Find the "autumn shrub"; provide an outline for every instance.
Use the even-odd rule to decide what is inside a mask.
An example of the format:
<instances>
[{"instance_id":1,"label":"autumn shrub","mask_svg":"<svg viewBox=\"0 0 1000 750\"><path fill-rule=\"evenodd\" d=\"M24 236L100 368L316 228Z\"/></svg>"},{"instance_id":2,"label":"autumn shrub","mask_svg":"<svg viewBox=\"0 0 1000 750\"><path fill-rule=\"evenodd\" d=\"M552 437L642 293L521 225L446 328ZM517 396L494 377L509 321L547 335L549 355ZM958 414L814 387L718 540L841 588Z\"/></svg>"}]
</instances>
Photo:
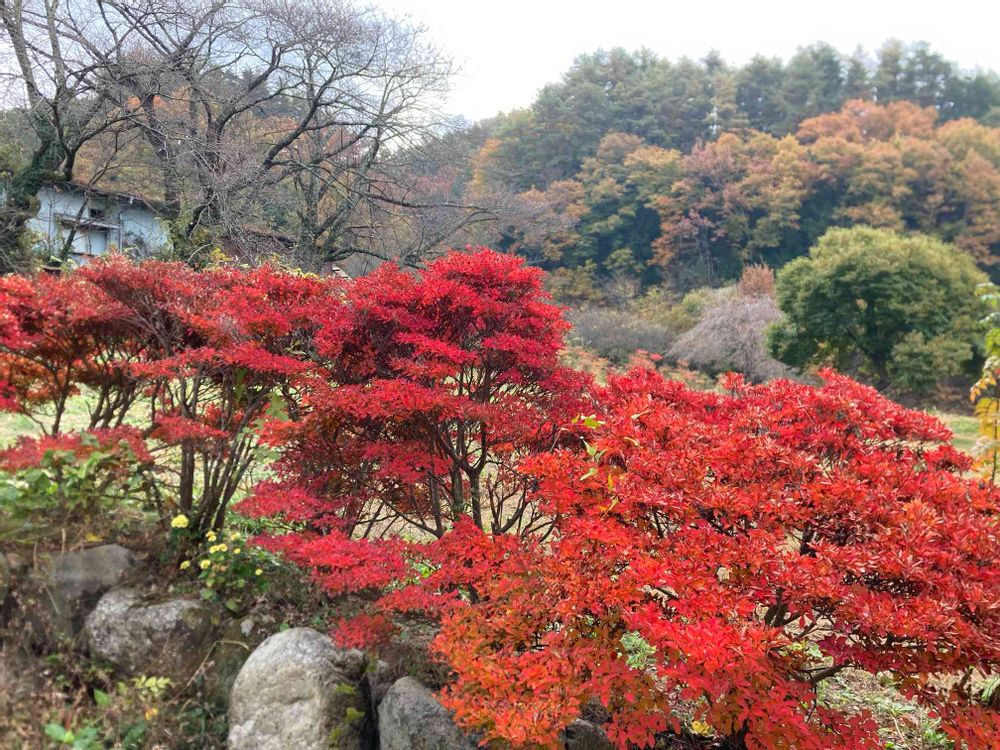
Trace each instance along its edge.
<instances>
[{"instance_id":1,"label":"autumn shrub","mask_svg":"<svg viewBox=\"0 0 1000 750\"><path fill-rule=\"evenodd\" d=\"M771 268L762 264L752 264L744 267L737 286L740 294L746 297L753 297L764 296L773 298L776 292L775 275Z\"/></svg>"},{"instance_id":2,"label":"autumn shrub","mask_svg":"<svg viewBox=\"0 0 1000 750\"><path fill-rule=\"evenodd\" d=\"M871 716L832 711L817 700L817 685L845 669L887 674L903 694L932 707L958 748L997 747L1000 715L981 701L982 679L997 670L1000 583L992 563L1000 549L997 491L965 476L970 460L948 445L949 431L931 417L904 409L844 377L825 372L826 386L815 388L783 381L753 388L733 376L726 394L696 393L644 369L612 381L602 396L604 409L577 444L536 456L527 465L538 481L537 500L554 524L545 541L497 539L464 525L447 545L464 555L463 582L472 594L447 609L436 645L458 674L446 700L463 722L516 744L547 746L588 700L597 698L612 714L608 730L618 747L649 746L658 732L679 726L674 707L684 705L728 748L854 748L883 746ZM643 644L641 669L637 667L634 644Z\"/></svg>"},{"instance_id":3,"label":"autumn shrub","mask_svg":"<svg viewBox=\"0 0 1000 750\"><path fill-rule=\"evenodd\" d=\"M222 526L228 505L254 463L260 422L267 410L283 412L292 407L291 376L308 368L318 300L335 296L336 282L280 271L265 265L257 269L223 268L198 272L182 264L151 261L137 263L113 255L62 276L7 277L0 282L0 376L11 386L16 409L36 420L47 435L59 436L68 399L83 392L87 395L91 432L135 424L164 469L160 481L176 476L171 492L163 494L201 531Z\"/></svg>"},{"instance_id":4,"label":"autumn shrub","mask_svg":"<svg viewBox=\"0 0 1000 750\"><path fill-rule=\"evenodd\" d=\"M852 670L878 675L935 712L956 748L1000 748L1000 721L989 680L1000 668L1000 498L992 485L970 477L971 459L951 447L949 430L930 416L906 410L848 378L826 371L821 388L780 379L754 387L738 376L724 378L725 393L696 391L643 366L600 386L560 363L568 324L542 287L542 273L511 256L472 248L445 256L414 273L386 264L367 277L341 284L264 269L193 272L169 264L133 265L114 258L79 275L115 313L124 346L105 343L92 369L52 339L54 367L38 366L47 335L31 325L30 309L0 295L2 362L19 406L54 402L75 388L107 389L105 416L112 430L128 430L178 477L171 535L197 540L181 564L199 574L203 595L240 609L240 597L257 586L256 557L218 528L238 485L264 445L275 457L270 478L237 506L268 530L255 543L303 567L328 595L359 594L364 611L333 624L333 635L344 645L371 645L390 637L403 616L428 620L438 631L431 648L451 678L441 697L460 723L489 742L519 748L559 747L561 731L587 708L599 704L616 748L651 747L659 735L690 727L727 750L760 750L883 747L870 715L831 707L820 698L822 681ZM80 441L54 427L47 436L15 446L6 458L31 470L53 445L84 462L111 443ZM89 319L61 293L65 326Z\"/></svg>"},{"instance_id":5,"label":"autumn shrub","mask_svg":"<svg viewBox=\"0 0 1000 750\"><path fill-rule=\"evenodd\" d=\"M8 474L0 486L0 510L15 519L64 524L71 521L86 524L98 519L107 512L128 501L155 507L158 497L153 460L138 430L127 426L112 429L69 433L38 438L23 437L12 447L0 453L0 468Z\"/></svg>"},{"instance_id":6,"label":"autumn shrub","mask_svg":"<svg viewBox=\"0 0 1000 750\"><path fill-rule=\"evenodd\" d=\"M113 300L127 309L126 318L138 337L152 345L147 358L131 367L129 372L142 380L149 403L151 436L179 452L178 507L201 532L222 527L228 505L254 461L259 423L268 409L284 411L291 406L290 377L308 369L318 301L330 295L336 286L319 279L292 274L264 266L248 271L232 267L197 273L179 264L145 263L136 265L119 260L84 268L81 273Z\"/></svg>"},{"instance_id":7,"label":"autumn shrub","mask_svg":"<svg viewBox=\"0 0 1000 750\"><path fill-rule=\"evenodd\" d=\"M283 521L290 531L258 540L309 570L317 584L331 594L362 593L371 604L361 615L333 624L342 644L368 645L390 634L399 615L430 618L441 628L432 648L456 675L443 694L460 723L490 740L518 747L555 747L560 731L596 700L611 717L605 727L617 747L651 746L659 733L680 731L683 718L728 748L853 748L881 746L872 717L833 710L818 699L820 682L847 669L886 674L903 694L932 708L958 746L995 747L1000 718L981 698L982 679L1000 668L1000 581L992 571L1000 546L996 492L965 476L970 460L949 446L950 432L931 417L904 409L847 378L828 373L820 389L781 379L760 387L731 376L725 393L700 393L641 368L597 390L557 364L565 323L541 290L537 272L506 256L484 252L446 257L416 276L388 267L353 285L316 334L319 370L296 379L302 412L295 420L272 423L268 438L280 453L276 477L240 506L244 512Z\"/></svg>"},{"instance_id":8,"label":"autumn shrub","mask_svg":"<svg viewBox=\"0 0 1000 750\"><path fill-rule=\"evenodd\" d=\"M550 450L530 450L518 466L533 479L516 512L533 520L527 529L478 523L471 511L452 515L443 534L434 526L435 507L411 461L380 447L367 453L405 462L412 478L408 494L359 502L355 484L312 484L303 477L260 500L257 508L282 512L310 529L265 542L311 569L317 582L331 592L366 591L383 595L375 610L335 628L338 638L355 643L378 636L391 613L420 613L441 622L434 648L457 675L443 697L463 725L516 747L556 747L559 732L595 700L611 717L605 727L617 747L651 746L659 733L680 730L681 716L694 717L700 729L730 748L881 748L872 717L832 710L817 699L820 682L847 669L887 675L904 695L932 707L958 748L997 747L1000 715L981 700L982 679L1000 668L1000 583L993 564L1000 550L997 491L965 476L971 461L948 444L950 432L933 418L895 405L868 388L830 372L819 389L785 380L752 387L733 375L725 393L696 392L645 369L612 380L596 397L595 412L567 422ZM350 506L367 512L352 538L335 522ZM401 522L430 532L421 538L373 533ZM335 487L326 499L315 490Z\"/></svg>"},{"instance_id":9,"label":"autumn shrub","mask_svg":"<svg viewBox=\"0 0 1000 750\"><path fill-rule=\"evenodd\" d=\"M89 429L99 429L119 426L138 395L139 383L128 375L128 367L143 356L145 343L129 331L125 321L126 310L80 274L54 275L43 273L29 277L12 275L0 278L0 376L9 385L14 409L30 417L45 434L55 435L60 432L68 401L83 388L93 391L94 397L89 406Z\"/></svg>"},{"instance_id":10,"label":"autumn shrub","mask_svg":"<svg viewBox=\"0 0 1000 750\"><path fill-rule=\"evenodd\" d=\"M298 379L301 411L296 420L272 423L267 437L281 453L274 465L277 480L258 486L253 496L239 506L245 514L276 517L297 527L295 533L262 540L263 544L312 570L318 582L332 593L380 588L409 575L429 574L438 566L422 552L428 539L447 538L453 526L466 520L492 534L518 536L542 533L551 523L530 500L533 483L517 467L526 455L550 448L563 438L562 425L587 408L588 379L560 364L559 355L567 325L541 288L541 273L513 257L483 250L470 254L453 254L433 263L417 276L388 265L350 285L341 304L327 314L316 337L319 363L315 372ZM364 626L384 624L385 600Z\"/></svg>"},{"instance_id":11,"label":"autumn shrub","mask_svg":"<svg viewBox=\"0 0 1000 750\"><path fill-rule=\"evenodd\" d=\"M467 527L456 549L476 549L476 560L464 579L475 595L447 611L437 645L458 673L448 704L466 721L491 735L526 744L529 738L549 740L594 696L612 712L609 730L620 747L650 743L654 734L677 724L670 707L681 700L730 747L881 747L870 717L836 714L816 702L816 685L847 668L889 673L903 693L935 708L958 747L996 747L1000 716L980 703L975 687L998 667L998 585L991 562L1000 550L996 491L962 477L970 462L947 445L948 431L930 417L903 409L845 378L831 375L820 390L783 381L754 388L732 379L728 395L694 393L643 370L612 382L604 395L606 410L577 448L559 450L530 460L543 510L557 521L544 544L496 540ZM635 670L623 656L625 643L647 643L645 668ZM519 674L518 681L501 680L501 674Z\"/></svg>"}]
</instances>

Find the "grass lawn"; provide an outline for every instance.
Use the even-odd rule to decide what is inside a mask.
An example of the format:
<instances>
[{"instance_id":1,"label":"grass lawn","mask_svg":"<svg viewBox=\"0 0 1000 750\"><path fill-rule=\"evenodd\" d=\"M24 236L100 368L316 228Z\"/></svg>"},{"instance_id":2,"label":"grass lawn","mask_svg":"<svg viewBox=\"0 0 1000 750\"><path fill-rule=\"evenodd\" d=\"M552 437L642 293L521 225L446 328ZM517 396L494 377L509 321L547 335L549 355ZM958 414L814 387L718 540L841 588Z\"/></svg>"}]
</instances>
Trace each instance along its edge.
<instances>
[{"instance_id":1,"label":"grass lawn","mask_svg":"<svg viewBox=\"0 0 1000 750\"><path fill-rule=\"evenodd\" d=\"M6 412L0 412L0 448L8 447L19 437L26 435L38 435L42 433L38 424L25 415ZM61 431L69 431L86 429L89 423L88 398L84 393L68 399L66 410L61 421ZM51 411L39 409L39 421L47 425L51 423Z\"/></svg>"},{"instance_id":2,"label":"grass lawn","mask_svg":"<svg viewBox=\"0 0 1000 750\"><path fill-rule=\"evenodd\" d=\"M973 416L951 413L931 411L930 413L937 417L947 425L954 433L954 443L955 447L970 454L978 438L979 420Z\"/></svg>"}]
</instances>

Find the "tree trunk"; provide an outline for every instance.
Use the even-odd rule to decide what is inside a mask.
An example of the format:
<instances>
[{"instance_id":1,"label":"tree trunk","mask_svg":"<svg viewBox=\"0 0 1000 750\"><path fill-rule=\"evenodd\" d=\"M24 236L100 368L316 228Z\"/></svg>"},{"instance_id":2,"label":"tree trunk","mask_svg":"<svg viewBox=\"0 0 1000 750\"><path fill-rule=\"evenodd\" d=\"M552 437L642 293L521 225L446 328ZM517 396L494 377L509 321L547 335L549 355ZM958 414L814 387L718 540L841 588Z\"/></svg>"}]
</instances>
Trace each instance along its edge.
<instances>
[{"instance_id":1,"label":"tree trunk","mask_svg":"<svg viewBox=\"0 0 1000 750\"><path fill-rule=\"evenodd\" d=\"M485 530L482 513L482 508L480 478L480 471L470 475L470 496L473 520L477 527L482 530Z\"/></svg>"}]
</instances>

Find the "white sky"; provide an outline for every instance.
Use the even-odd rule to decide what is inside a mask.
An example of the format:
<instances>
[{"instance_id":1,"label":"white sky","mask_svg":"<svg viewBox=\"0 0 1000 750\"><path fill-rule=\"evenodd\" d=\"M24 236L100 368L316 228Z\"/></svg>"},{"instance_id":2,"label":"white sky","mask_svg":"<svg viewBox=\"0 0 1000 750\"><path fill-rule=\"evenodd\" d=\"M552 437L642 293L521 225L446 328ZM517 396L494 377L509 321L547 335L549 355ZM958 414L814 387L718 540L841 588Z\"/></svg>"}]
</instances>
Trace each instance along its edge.
<instances>
[{"instance_id":1,"label":"white sky","mask_svg":"<svg viewBox=\"0 0 1000 750\"><path fill-rule=\"evenodd\" d=\"M926 40L935 51L967 68L1000 69L1000 0L827 0L823 3L795 0L578 0L373 0L389 12L425 25L434 40L462 67L454 82L448 110L474 120L530 104L541 85L557 80L579 54L618 46L633 50L644 46L671 60L684 55L698 59L714 48L730 63L741 64L757 53L788 59L797 47L824 40L845 53L861 44L871 53L891 36L906 42Z\"/></svg>"}]
</instances>

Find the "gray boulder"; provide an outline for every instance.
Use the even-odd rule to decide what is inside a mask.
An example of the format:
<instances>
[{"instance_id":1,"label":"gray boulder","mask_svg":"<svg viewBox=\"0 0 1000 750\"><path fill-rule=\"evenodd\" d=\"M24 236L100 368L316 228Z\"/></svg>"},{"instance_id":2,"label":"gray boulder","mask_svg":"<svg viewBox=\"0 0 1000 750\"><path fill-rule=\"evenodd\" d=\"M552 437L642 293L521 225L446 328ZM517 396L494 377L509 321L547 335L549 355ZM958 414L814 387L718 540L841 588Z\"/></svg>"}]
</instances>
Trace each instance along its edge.
<instances>
[{"instance_id":1,"label":"gray boulder","mask_svg":"<svg viewBox=\"0 0 1000 750\"><path fill-rule=\"evenodd\" d=\"M365 655L357 650L342 650L335 647L329 637L309 628L294 628L269 636L249 657L237 676L229 698L229 727L228 746L230 750L326 750L330 748L357 750L362 747L365 714L369 710L360 686L365 670Z\"/></svg>"},{"instance_id":2,"label":"gray boulder","mask_svg":"<svg viewBox=\"0 0 1000 750\"><path fill-rule=\"evenodd\" d=\"M564 742L566 750L614 750L614 746L605 733L599 726L582 719L577 719L568 726L564 733Z\"/></svg>"},{"instance_id":3,"label":"gray boulder","mask_svg":"<svg viewBox=\"0 0 1000 750\"><path fill-rule=\"evenodd\" d=\"M435 698L433 692L412 677L403 677L392 685L381 702L378 713L379 750L472 750L477 747L477 743L461 732L453 722L450 714Z\"/></svg>"},{"instance_id":4,"label":"gray boulder","mask_svg":"<svg viewBox=\"0 0 1000 750\"><path fill-rule=\"evenodd\" d=\"M131 589L116 589L105 594L85 620L84 637L90 656L107 662L125 674L169 677L176 683L186 682L202 663L212 644L214 610L204 602L188 599L176 599L158 603L145 603L137 592Z\"/></svg>"},{"instance_id":5,"label":"gray boulder","mask_svg":"<svg viewBox=\"0 0 1000 750\"><path fill-rule=\"evenodd\" d=\"M73 637L80 632L86 615L94 608L103 594L121 583L124 578L135 566L135 557L130 551L118 545L111 544L59 555L52 562L46 584L46 589L51 607L53 625L61 634Z\"/></svg>"}]
</instances>

